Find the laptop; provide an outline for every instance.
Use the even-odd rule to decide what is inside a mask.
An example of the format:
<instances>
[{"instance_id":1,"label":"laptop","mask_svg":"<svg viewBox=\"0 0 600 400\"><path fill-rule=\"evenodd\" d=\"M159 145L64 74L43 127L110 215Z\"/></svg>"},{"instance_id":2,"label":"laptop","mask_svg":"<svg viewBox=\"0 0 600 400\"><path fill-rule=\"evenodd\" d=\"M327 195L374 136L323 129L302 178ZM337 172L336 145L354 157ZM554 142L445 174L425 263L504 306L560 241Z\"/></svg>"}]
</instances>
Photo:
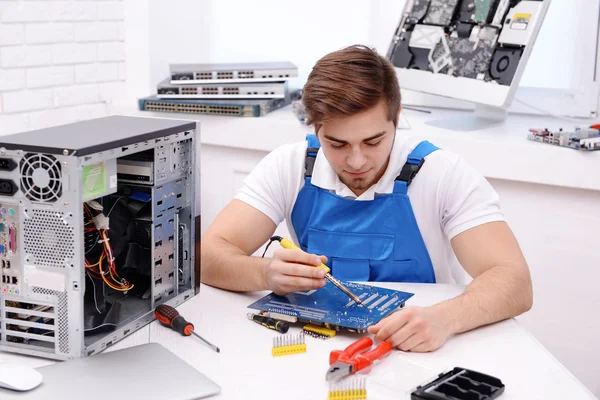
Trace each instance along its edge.
<instances>
[{"instance_id":1,"label":"laptop","mask_svg":"<svg viewBox=\"0 0 600 400\"><path fill-rule=\"evenodd\" d=\"M144 400L193 400L206 398L220 393L221 387L158 343L150 343L124 349L57 363L36 369L43 375L43 381L37 388L23 393L0 388L0 399L34 400L65 399L105 400L109 399Z\"/></svg>"}]
</instances>

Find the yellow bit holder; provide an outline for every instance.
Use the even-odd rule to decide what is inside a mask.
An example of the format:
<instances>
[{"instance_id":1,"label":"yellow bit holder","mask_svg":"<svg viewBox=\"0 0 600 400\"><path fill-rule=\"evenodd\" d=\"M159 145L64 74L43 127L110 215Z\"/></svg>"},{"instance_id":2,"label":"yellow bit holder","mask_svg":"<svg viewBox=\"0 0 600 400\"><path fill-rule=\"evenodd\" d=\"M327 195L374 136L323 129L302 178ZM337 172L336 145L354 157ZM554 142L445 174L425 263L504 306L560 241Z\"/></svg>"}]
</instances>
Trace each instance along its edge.
<instances>
[{"instance_id":1,"label":"yellow bit holder","mask_svg":"<svg viewBox=\"0 0 600 400\"><path fill-rule=\"evenodd\" d=\"M366 378L362 377L356 377L356 376L336 382L330 382L328 396L328 400L362 400L367 399Z\"/></svg>"},{"instance_id":2,"label":"yellow bit holder","mask_svg":"<svg viewBox=\"0 0 600 400\"><path fill-rule=\"evenodd\" d=\"M328 400L360 400L367 399L367 389L357 389L355 390L344 390L332 391L328 393Z\"/></svg>"},{"instance_id":3,"label":"yellow bit holder","mask_svg":"<svg viewBox=\"0 0 600 400\"><path fill-rule=\"evenodd\" d=\"M302 353L306 353L306 347L304 331L296 334L291 334L280 336L273 337L273 341L272 356L281 356Z\"/></svg>"},{"instance_id":4,"label":"yellow bit holder","mask_svg":"<svg viewBox=\"0 0 600 400\"><path fill-rule=\"evenodd\" d=\"M275 356L279 356L295 354L302 353L306 352L306 344L300 344L298 345L293 345L274 348L272 350L272 355Z\"/></svg>"},{"instance_id":5,"label":"yellow bit holder","mask_svg":"<svg viewBox=\"0 0 600 400\"><path fill-rule=\"evenodd\" d=\"M335 330L310 324L308 324L303 327L304 331L309 332L309 335L315 336L315 335L322 338L331 338L337 335Z\"/></svg>"}]
</instances>

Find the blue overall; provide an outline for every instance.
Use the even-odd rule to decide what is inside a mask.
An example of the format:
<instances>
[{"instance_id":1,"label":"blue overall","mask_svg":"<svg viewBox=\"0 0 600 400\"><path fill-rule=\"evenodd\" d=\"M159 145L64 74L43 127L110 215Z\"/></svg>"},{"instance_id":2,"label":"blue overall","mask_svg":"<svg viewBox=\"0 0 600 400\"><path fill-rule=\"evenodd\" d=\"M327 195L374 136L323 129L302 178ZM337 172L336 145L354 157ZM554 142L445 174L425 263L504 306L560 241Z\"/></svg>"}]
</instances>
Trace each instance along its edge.
<instances>
[{"instance_id":1,"label":"blue overall","mask_svg":"<svg viewBox=\"0 0 600 400\"><path fill-rule=\"evenodd\" d=\"M332 275L342 281L382 281L435 283L435 275L430 257L417 224L410 200L407 194L408 187L423 164L427 155L439 149L427 141L423 141L410 153L401 173L395 180L393 193L378 195L371 201L359 201L345 198L311 184L312 171L320 143L315 135L307 135L308 145L306 161L305 184L299 193L291 215L292 224L301 248L306 252L327 256Z\"/></svg>"}]
</instances>

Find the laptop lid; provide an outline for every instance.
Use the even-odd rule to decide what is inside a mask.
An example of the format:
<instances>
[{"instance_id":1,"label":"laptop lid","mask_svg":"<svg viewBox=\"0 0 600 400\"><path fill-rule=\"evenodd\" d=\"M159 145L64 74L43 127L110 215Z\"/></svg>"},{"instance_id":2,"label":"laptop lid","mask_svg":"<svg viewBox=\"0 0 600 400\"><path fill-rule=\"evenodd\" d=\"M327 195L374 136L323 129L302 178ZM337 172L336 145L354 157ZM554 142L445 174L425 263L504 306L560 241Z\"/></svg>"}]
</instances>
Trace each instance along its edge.
<instances>
[{"instance_id":1,"label":"laptop lid","mask_svg":"<svg viewBox=\"0 0 600 400\"><path fill-rule=\"evenodd\" d=\"M144 400L156 399L181 400L194 400L208 397L220 393L221 387L161 345L156 342L141 345L73 360L59 362L36 369L43 375L43 382L36 388L26 392L18 392L0 388L0 399L34 400L67 399L104 400L111 399Z\"/></svg>"}]
</instances>

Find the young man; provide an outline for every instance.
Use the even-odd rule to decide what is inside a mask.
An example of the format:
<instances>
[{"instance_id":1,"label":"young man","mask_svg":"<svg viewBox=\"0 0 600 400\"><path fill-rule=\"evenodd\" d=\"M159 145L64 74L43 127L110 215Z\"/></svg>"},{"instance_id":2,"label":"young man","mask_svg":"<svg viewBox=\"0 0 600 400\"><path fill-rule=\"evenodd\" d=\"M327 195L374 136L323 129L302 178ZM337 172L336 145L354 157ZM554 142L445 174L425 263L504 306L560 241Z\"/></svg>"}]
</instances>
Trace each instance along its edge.
<instances>
[{"instance_id":1,"label":"young man","mask_svg":"<svg viewBox=\"0 0 600 400\"><path fill-rule=\"evenodd\" d=\"M325 285L323 271L313 267L323 261L331 267L333 277L348 281L382 281L440 283L454 283L462 271L474 278L461 296L427 307L409 307L386 318L368 329L379 340L386 340L404 351L431 351L441 347L451 335L519 315L532 307L532 288L529 269L518 245L499 208L497 195L487 181L455 154L439 149L429 142L419 142L395 133L402 101L394 69L388 61L366 46L352 46L327 55L317 62L304 88L303 97L309 124L314 126L315 135L309 135L308 141L282 146L265 157L248 177L238 195L217 217L202 238L202 280L207 284L234 291L271 290L278 294L321 288ZM272 259L250 256L267 241L282 220L287 222L294 240L303 250L277 249Z\"/></svg>"}]
</instances>

